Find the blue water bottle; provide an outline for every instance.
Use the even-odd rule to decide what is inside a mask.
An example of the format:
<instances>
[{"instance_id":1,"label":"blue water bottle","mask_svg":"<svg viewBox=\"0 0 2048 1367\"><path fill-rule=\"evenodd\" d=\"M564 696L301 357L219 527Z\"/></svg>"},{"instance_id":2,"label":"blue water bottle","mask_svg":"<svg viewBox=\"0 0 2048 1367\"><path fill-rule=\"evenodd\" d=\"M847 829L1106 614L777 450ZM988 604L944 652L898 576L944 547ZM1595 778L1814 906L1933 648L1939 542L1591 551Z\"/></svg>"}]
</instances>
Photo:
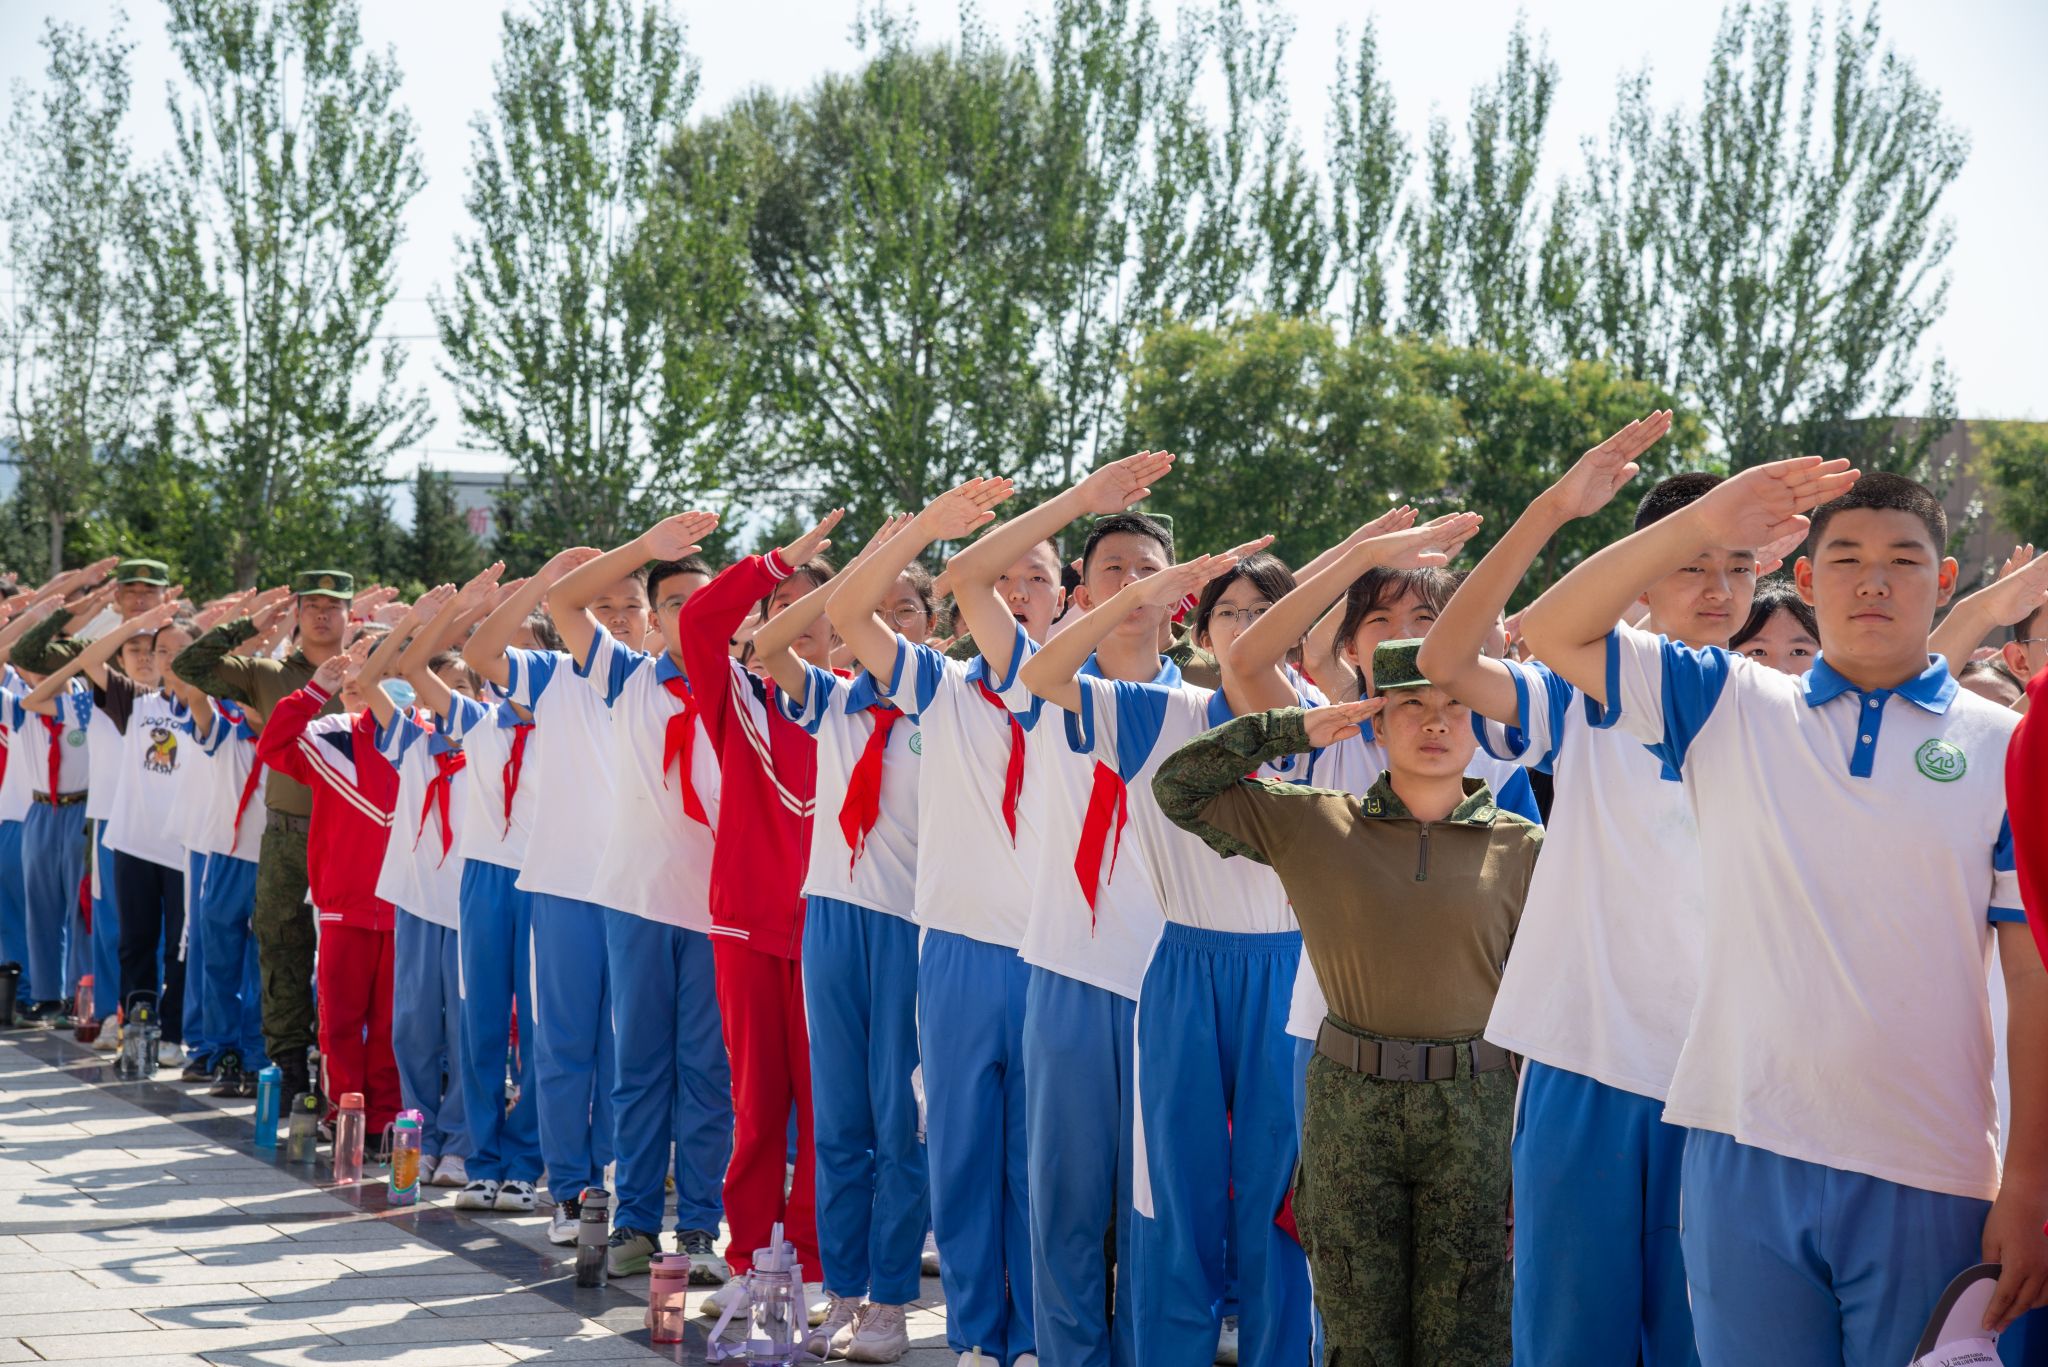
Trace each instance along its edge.
<instances>
[{"instance_id":1,"label":"blue water bottle","mask_svg":"<svg viewBox=\"0 0 2048 1367\"><path fill-rule=\"evenodd\" d=\"M278 1128L281 1116L281 1096L282 1072L278 1064L272 1063L258 1071L255 1116L255 1146L259 1149L275 1151L278 1143Z\"/></svg>"}]
</instances>

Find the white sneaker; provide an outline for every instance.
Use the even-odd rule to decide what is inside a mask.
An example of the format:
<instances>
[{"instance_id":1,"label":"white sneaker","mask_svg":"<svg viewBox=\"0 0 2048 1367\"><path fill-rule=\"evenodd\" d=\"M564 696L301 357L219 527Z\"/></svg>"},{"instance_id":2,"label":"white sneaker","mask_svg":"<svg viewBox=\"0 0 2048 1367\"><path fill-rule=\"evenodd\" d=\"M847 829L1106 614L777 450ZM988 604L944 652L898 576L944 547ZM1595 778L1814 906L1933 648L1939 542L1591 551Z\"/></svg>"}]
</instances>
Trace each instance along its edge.
<instances>
[{"instance_id":1,"label":"white sneaker","mask_svg":"<svg viewBox=\"0 0 2048 1367\"><path fill-rule=\"evenodd\" d=\"M423 1175L420 1181L439 1187L462 1188L468 1185L466 1162L462 1155L444 1154L439 1159L430 1178Z\"/></svg>"},{"instance_id":2,"label":"white sneaker","mask_svg":"<svg viewBox=\"0 0 2048 1367\"><path fill-rule=\"evenodd\" d=\"M706 1296L697 1308L698 1315L711 1319L721 1316L729 1306L737 1305L745 1299L746 1293L744 1279L732 1279ZM736 1311L735 1323L740 1317Z\"/></svg>"},{"instance_id":3,"label":"white sneaker","mask_svg":"<svg viewBox=\"0 0 2048 1367\"><path fill-rule=\"evenodd\" d=\"M684 1230L677 1233L675 1238L678 1250L688 1255L690 1262L689 1283L693 1285L721 1285L729 1283L733 1273L728 1262L716 1252L712 1234L702 1230Z\"/></svg>"},{"instance_id":4,"label":"white sneaker","mask_svg":"<svg viewBox=\"0 0 2048 1367\"><path fill-rule=\"evenodd\" d=\"M181 1067L184 1062L184 1054L180 1045L170 1041L160 1041L158 1049L158 1065L163 1068Z\"/></svg>"},{"instance_id":5,"label":"white sneaker","mask_svg":"<svg viewBox=\"0 0 2048 1367\"><path fill-rule=\"evenodd\" d=\"M116 1022L109 1020L103 1023L99 1033L93 1041L91 1047L94 1051L107 1053L118 1052L121 1046L120 1032L121 1028Z\"/></svg>"},{"instance_id":6,"label":"white sneaker","mask_svg":"<svg viewBox=\"0 0 2048 1367\"><path fill-rule=\"evenodd\" d=\"M1235 1367L1239 1360L1239 1317L1226 1315L1222 1320L1214 1362L1219 1367Z\"/></svg>"},{"instance_id":7,"label":"white sneaker","mask_svg":"<svg viewBox=\"0 0 2048 1367\"><path fill-rule=\"evenodd\" d=\"M551 1243L564 1246L573 1245L577 1240L580 1213L573 1201L564 1199L555 1203L551 1214L547 1237Z\"/></svg>"},{"instance_id":8,"label":"white sneaker","mask_svg":"<svg viewBox=\"0 0 2048 1367\"><path fill-rule=\"evenodd\" d=\"M425 1187L433 1185L439 1159L437 1155L422 1155L419 1161L419 1169L416 1181L417 1187Z\"/></svg>"},{"instance_id":9,"label":"white sneaker","mask_svg":"<svg viewBox=\"0 0 2048 1367\"><path fill-rule=\"evenodd\" d=\"M1038 1360L1035 1353L1026 1353L1021 1355L1013 1362L1012 1367L1038 1367Z\"/></svg>"},{"instance_id":10,"label":"white sneaker","mask_svg":"<svg viewBox=\"0 0 2048 1367\"><path fill-rule=\"evenodd\" d=\"M805 1343L805 1351L813 1357L821 1359L843 1355L846 1342L850 1340L860 1302L855 1298L828 1293L826 1313L817 1323Z\"/></svg>"},{"instance_id":11,"label":"white sneaker","mask_svg":"<svg viewBox=\"0 0 2048 1367\"><path fill-rule=\"evenodd\" d=\"M533 1213L537 1207L537 1195L533 1183L515 1180L507 1180L498 1184L492 1209L504 1213Z\"/></svg>"},{"instance_id":12,"label":"white sneaker","mask_svg":"<svg viewBox=\"0 0 2048 1367\"><path fill-rule=\"evenodd\" d=\"M486 1179L478 1179L468 1182L457 1194L453 1203L457 1209L488 1211L495 1209L501 1190L499 1182Z\"/></svg>"},{"instance_id":13,"label":"white sneaker","mask_svg":"<svg viewBox=\"0 0 2048 1367\"><path fill-rule=\"evenodd\" d=\"M921 1274L925 1277L940 1277L940 1257L934 1233L927 1232L921 1256Z\"/></svg>"},{"instance_id":14,"label":"white sneaker","mask_svg":"<svg viewBox=\"0 0 2048 1367\"><path fill-rule=\"evenodd\" d=\"M908 1349L906 1307L901 1305L879 1305L869 1302L863 1304L858 1314L844 1355L848 1361L871 1363L892 1363L901 1359Z\"/></svg>"},{"instance_id":15,"label":"white sneaker","mask_svg":"<svg viewBox=\"0 0 2048 1367\"><path fill-rule=\"evenodd\" d=\"M807 1315L807 1324L813 1327L823 1324L831 1309L832 1299L825 1291L821 1282L805 1283L802 1288Z\"/></svg>"}]
</instances>

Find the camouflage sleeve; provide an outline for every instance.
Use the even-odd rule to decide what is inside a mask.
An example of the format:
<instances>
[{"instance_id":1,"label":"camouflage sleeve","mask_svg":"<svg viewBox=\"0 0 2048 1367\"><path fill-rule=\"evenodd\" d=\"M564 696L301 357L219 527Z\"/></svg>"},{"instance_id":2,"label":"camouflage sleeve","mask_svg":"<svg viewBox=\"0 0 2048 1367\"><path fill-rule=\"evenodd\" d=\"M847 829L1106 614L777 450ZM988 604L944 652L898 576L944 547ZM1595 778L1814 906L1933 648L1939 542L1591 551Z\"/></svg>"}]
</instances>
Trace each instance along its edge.
<instances>
[{"instance_id":1,"label":"camouflage sleeve","mask_svg":"<svg viewBox=\"0 0 2048 1367\"><path fill-rule=\"evenodd\" d=\"M69 614L60 608L43 621L32 627L18 639L11 653L11 659L18 668L41 674L55 672L83 651L83 645L72 637L60 636L60 630L69 620Z\"/></svg>"},{"instance_id":2,"label":"camouflage sleeve","mask_svg":"<svg viewBox=\"0 0 2048 1367\"><path fill-rule=\"evenodd\" d=\"M1272 803L1300 795L1322 796L1317 790L1270 780L1246 779L1263 764L1283 756L1310 750L1302 708L1287 708L1244 716L1192 739L1167 758L1153 780L1154 793L1164 815L1226 857L1236 855L1271 864L1261 811Z\"/></svg>"},{"instance_id":3,"label":"camouflage sleeve","mask_svg":"<svg viewBox=\"0 0 2048 1367\"><path fill-rule=\"evenodd\" d=\"M248 705L260 704L255 692L256 661L231 652L254 634L255 628L251 620L245 616L220 624L191 643L175 657L172 668L180 678L212 696Z\"/></svg>"}]
</instances>

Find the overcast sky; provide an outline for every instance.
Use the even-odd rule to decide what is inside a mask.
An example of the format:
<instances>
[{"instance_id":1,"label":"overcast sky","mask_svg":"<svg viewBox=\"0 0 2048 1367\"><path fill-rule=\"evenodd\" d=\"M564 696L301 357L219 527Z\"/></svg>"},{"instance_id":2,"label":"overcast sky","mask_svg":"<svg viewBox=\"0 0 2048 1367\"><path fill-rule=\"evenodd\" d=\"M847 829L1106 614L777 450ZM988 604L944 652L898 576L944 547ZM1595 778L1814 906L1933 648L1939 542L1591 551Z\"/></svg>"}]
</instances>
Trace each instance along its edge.
<instances>
[{"instance_id":1,"label":"overcast sky","mask_svg":"<svg viewBox=\"0 0 2048 1367\"><path fill-rule=\"evenodd\" d=\"M1884 10L1884 33L1944 99L1946 113L1971 137L1972 155L1944 205L1957 226L1951 303L1931 339L1959 374L1961 409L1969 417L2048 417L2048 258L2042 233L2048 214L2048 85L2040 66L2048 51L2048 4L2038 0L1895 0ZM428 183L409 209L397 301L384 329L408 340L411 382L427 387L437 424L402 468L423 457L440 468L473 467L448 388L439 377L428 296L450 279L470 155L470 118L489 103L502 0L361 0L369 42L394 49L406 76L402 94L418 123ZM1462 122L1470 91L1498 69L1518 9L1512 0L1462 0L1456 6L1380 0L1286 0L1299 25L1288 65L1296 121L1311 149L1320 149L1338 31L1375 17L1384 65L1414 145L1434 111ZM1633 0L1551 0L1528 9L1562 71L1547 144L1547 179L1578 162L1580 140L1606 130L1618 77L1649 64L1659 105L1695 100L1721 7L1716 0L1670 0L1652 7ZM750 86L802 89L824 72L852 68L859 57L849 38L854 0L745 0L741 3L676 3L702 74L696 112L719 109ZM155 0L131 0L128 10L137 85L131 122L138 157L155 158L168 143L161 91L176 72ZM35 40L47 17L64 17L104 31L117 11L109 0L0 0L0 79L41 81L43 56ZM989 30L1010 35L1041 5L1028 0L980 0L977 8ZM924 0L913 6L924 38L950 38L958 31L956 0Z\"/></svg>"}]
</instances>

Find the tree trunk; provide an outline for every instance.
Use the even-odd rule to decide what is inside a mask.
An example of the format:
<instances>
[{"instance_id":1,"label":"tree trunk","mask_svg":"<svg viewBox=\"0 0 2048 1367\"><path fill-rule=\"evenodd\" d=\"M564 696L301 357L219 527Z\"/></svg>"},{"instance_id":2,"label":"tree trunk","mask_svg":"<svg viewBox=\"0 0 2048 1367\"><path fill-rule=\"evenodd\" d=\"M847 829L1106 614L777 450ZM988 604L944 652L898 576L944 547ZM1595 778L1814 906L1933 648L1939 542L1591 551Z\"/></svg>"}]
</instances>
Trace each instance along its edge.
<instances>
[{"instance_id":1,"label":"tree trunk","mask_svg":"<svg viewBox=\"0 0 2048 1367\"><path fill-rule=\"evenodd\" d=\"M59 510L52 510L48 515L50 540L49 545L49 565L48 574L54 576L64 568L64 543L67 520L66 514Z\"/></svg>"}]
</instances>

